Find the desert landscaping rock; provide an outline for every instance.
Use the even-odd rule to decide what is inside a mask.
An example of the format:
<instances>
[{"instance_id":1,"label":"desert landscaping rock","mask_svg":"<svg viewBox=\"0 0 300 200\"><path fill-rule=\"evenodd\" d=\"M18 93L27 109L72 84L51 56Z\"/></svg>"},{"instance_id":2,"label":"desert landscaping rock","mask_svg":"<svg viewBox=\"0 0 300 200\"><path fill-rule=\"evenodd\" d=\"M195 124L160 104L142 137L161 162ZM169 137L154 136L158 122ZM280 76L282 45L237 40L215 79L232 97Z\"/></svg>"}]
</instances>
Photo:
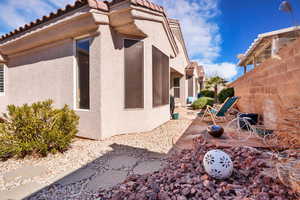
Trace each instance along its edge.
<instances>
[{"instance_id":1,"label":"desert landscaping rock","mask_svg":"<svg viewBox=\"0 0 300 200\"><path fill-rule=\"evenodd\" d=\"M126 179L128 172L126 171L121 171L111 170L97 176L90 181L87 185L87 190L91 191L95 191L99 189L99 188L103 188L107 189L120 183Z\"/></svg>"},{"instance_id":2,"label":"desert landscaping rock","mask_svg":"<svg viewBox=\"0 0 300 200\"><path fill-rule=\"evenodd\" d=\"M243 147L222 148L222 150L229 154L233 160L234 170L232 176L224 180L217 180L207 175L201 163L206 152L218 147L207 143L203 137L199 137L194 140L194 149L184 150L170 157L166 167L155 172L141 175L136 174L129 177L122 183L108 190L99 190L98 198L107 200L108 199L118 200L129 199L170 199L215 200L268 200L274 199L277 200L294 200L299 199L296 193L282 184L277 176L265 176L262 172L270 167L267 162L272 159L270 153L253 148Z\"/></svg>"},{"instance_id":3,"label":"desert landscaping rock","mask_svg":"<svg viewBox=\"0 0 300 200\"><path fill-rule=\"evenodd\" d=\"M155 160L153 161L145 161L140 163L133 169L133 173L136 174L141 174L152 173L159 170L165 166L167 164L164 162L159 160Z\"/></svg>"},{"instance_id":4,"label":"desert landscaping rock","mask_svg":"<svg viewBox=\"0 0 300 200\"><path fill-rule=\"evenodd\" d=\"M30 186L38 192L32 195L29 199L73 199L97 199L97 192L91 192L90 189L97 189L102 186L106 187L104 182L97 184L100 176L116 175L116 180L122 181L124 176L131 175L136 164L144 161L153 160L159 160L166 157L173 147L173 137L179 138L192 122L193 116L185 114L186 109L179 110L181 116L179 120L172 120L157 128L152 131L141 133L136 133L117 136L111 138L103 141L96 141L80 139L77 138L71 145L70 149L62 154L49 155L43 158L29 157L22 159L10 159L4 162L0 162L0 194L10 194L14 189L18 189L20 185L23 185L29 182L35 182ZM109 173L113 170L109 167L116 168L121 168L124 172L119 172ZM106 181L108 187L120 181L112 182ZM22 173L18 174L22 168ZM36 172L32 171L37 168ZM0 200L2 200L2 196L0 196ZM118 156L124 156L123 158Z\"/></svg>"},{"instance_id":5,"label":"desert landscaping rock","mask_svg":"<svg viewBox=\"0 0 300 200\"><path fill-rule=\"evenodd\" d=\"M107 165L108 165L110 169L117 170L124 168L129 169L127 168L131 168L137 163L138 159L131 156L125 155L117 155L112 157L111 160L108 161Z\"/></svg>"},{"instance_id":6,"label":"desert landscaping rock","mask_svg":"<svg viewBox=\"0 0 300 200\"><path fill-rule=\"evenodd\" d=\"M25 179L29 178L33 178L39 176L40 176L47 173L47 168L42 166L38 166L26 165L24 166L23 166L14 170L8 172L3 175L3 178L6 184L7 183L13 181L17 178Z\"/></svg>"}]
</instances>

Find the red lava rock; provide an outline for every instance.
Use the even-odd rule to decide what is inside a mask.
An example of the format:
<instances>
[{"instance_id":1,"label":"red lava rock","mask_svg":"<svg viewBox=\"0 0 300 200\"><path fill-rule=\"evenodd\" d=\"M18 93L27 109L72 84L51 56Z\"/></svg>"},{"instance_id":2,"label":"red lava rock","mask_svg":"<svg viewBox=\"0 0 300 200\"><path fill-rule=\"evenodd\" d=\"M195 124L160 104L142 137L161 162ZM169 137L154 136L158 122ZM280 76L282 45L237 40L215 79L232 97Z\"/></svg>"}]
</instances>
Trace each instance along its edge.
<instances>
[{"instance_id":1,"label":"red lava rock","mask_svg":"<svg viewBox=\"0 0 300 200\"><path fill-rule=\"evenodd\" d=\"M184 196L177 196L177 200L186 200L188 199Z\"/></svg>"},{"instance_id":2,"label":"red lava rock","mask_svg":"<svg viewBox=\"0 0 300 200\"><path fill-rule=\"evenodd\" d=\"M169 200L170 198L167 192L165 192L161 191L158 195L158 199L161 200Z\"/></svg>"},{"instance_id":3,"label":"red lava rock","mask_svg":"<svg viewBox=\"0 0 300 200\"><path fill-rule=\"evenodd\" d=\"M266 153L261 151L244 147L224 148L218 148L229 154L234 164L234 171L231 177L225 180L216 180L207 175L202 165L202 160L206 152L217 147L213 145L207 145L202 137L200 137L194 140L194 149L190 150L184 150L176 154L169 158L167 167L157 172L141 175L134 175L129 177L122 183L112 189L99 191L99 198L105 200L111 199L114 200L127 200L131 199L144 200L184 200L188 199L195 200L258 200L296 200L297 197L292 190L284 186L277 177L268 177L261 172L271 166L266 164L266 160L270 159Z\"/></svg>"},{"instance_id":4,"label":"red lava rock","mask_svg":"<svg viewBox=\"0 0 300 200\"><path fill-rule=\"evenodd\" d=\"M190 188L184 188L181 193L185 196L188 196L186 195L190 194L191 191Z\"/></svg>"},{"instance_id":5,"label":"red lava rock","mask_svg":"<svg viewBox=\"0 0 300 200\"><path fill-rule=\"evenodd\" d=\"M205 180L204 182L203 180L203 185L208 188L210 187L210 181L209 180Z\"/></svg>"},{"instance_id":6,"label":"red lava rock","mask_svg":"<svg viewBox=\"0 0 300 200\"><path fill-rule=\"evenodd\" d=\"M198 191L194 188L192 188L190 192L192 194L194 194Z\"/></svg>"},{"instance_id":7,"label":"red lava rock","mask_svg":"<svg viewBox=\"0 0 300 200\"><path fill-rule=\"evenodd\" d=\"M206 174L202 176L201 175L201 179L202 181L210 179L208 178L210 177Z\"/></svg>"}]
</instances>

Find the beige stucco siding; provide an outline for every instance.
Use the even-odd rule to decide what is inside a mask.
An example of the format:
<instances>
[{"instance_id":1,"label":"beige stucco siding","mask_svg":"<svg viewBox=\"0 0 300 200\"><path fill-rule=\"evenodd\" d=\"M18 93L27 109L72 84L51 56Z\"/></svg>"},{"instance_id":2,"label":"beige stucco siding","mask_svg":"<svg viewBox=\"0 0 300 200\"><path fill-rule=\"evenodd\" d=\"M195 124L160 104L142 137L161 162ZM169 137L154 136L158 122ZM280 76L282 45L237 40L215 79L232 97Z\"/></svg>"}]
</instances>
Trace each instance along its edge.
<instances>
[{"instance_id":1,"label":"beige stucco siding","mask_svg":"<svg viewBox=\"0 0 300 200\"><path fill-rule=\"evenodd\" d=\"M50 22L46 26L24 34L21 38L12 39L0 45L1 52L8 56L8 61L5 78L5 96L0 96L0 112L5 112L6 104L14 104L19 105L53 98L55 107L61 107L67 104L80 116L79 136L94 139L103 139L119 134L149 131L168 121L170 117L170 109L169 105L153 107L152 82L152 45L159 49L170 58L170 66L182 74L180 85L181 101L185 102L188 90L185 75L185 69L189 61L184 53L185 49L178 40L174 40L165 16L143 8L136 8L124 16L130 19L134 24L118 27L112 20L120 21L120 13L116 14L117 18L92 10L92 14L86 12L88 8L82 8L81 12L75 12ZM146 37L142 40L144 44L144 109L125 109L124 53L123 40L131 37L119 34L130 34L134 27L134 33L140 37ZM93 38L90 48L90 110L79 110L74 107L76 92L75 82L76 77L75 38L89 34Z\"/></svg>"},{"instance_id":2,"label":"beige stucco siding","mask_svg":"<svg viewBox=\"0 0 300 200\"><path fill-rule=\"evenodd\" d=\"M179 49L179 53L178 54L175 58L171 59L170 66L183 75L185 74L185 67L188 66L189 63L184 52L183 46L182 45L179 40L175 37L176 42Z\"/></svg>"},{"instance_id":3,"label":"beige stucco siding","mask_svg":"<svg viewBox=\"0 0 300 200\"><path fill-rule=\"evenodd\" d=\"M167 105L155 108L152 107L152 44L169 56L172 52L172 50L167 37L164 31L162 24L149 21L138 21L139 25L148 36L147 38L143 40L144 44L144 109L124 109L124 56L123 39L127 37L118 34L107 26L103 25L101 28L101 42L102 46L101 51L101 103L102 107L101 112L102 136L104 138L123 133L140 132L148 131L153 129L165 122L169 120L169 105Z\"/></svg>"},{"instance_id":4,"label":"beige stucco siding","mask_svg":"<svg viewBox=\"0 0 300 200\"><path fill-rule=\"evenodd\" d=\"M31 103L48 99L54 100L54 107L61 107L66 104L73 108L74 108L74 70L74 57L73 40L69 39L38 48L10 57L7 65L6 76L6 93L5 97L0 97L1 112L4 112L7 104L21 105L25 103ZM77 111L77 113L80 117L80 124L79 129L85 131L80 131L78 135L95 139L100 139L100 114L99 91L100 87L99 74L99 53L100 43L99 37L94 39L91 48L91 54L90 58L91 66L90 71L91 75L90 79L91 99L91 111Z\"/></svg>"},{"instance_id":5,"label":"beige stucco siding","mask_svg":"<svg viewBox=\"0 0 300 200\"><path fill-rule=\"evenodd\" d=\"M73 73L73 64L72 51L73 45L72 40L65 40L52 45L48 45L41 48L36 48L25 53L10 57L9 60L7 74L6 73L8 87L7 88L7 94L10 103L18 105L26 103L30 103L51 98L55 101L55 105L60 107L66 104L72 105L73 101L72 99L73 83L72 77Z\"/></svg>"}]
</instances>

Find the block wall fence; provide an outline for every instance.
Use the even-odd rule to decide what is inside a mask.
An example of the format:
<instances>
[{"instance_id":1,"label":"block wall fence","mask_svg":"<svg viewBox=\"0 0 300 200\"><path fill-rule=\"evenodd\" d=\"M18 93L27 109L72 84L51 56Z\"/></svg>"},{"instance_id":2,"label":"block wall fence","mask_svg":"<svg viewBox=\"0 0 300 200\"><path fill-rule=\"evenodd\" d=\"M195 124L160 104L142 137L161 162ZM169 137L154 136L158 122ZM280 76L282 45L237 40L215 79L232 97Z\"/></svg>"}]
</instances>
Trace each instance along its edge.
<instances>
[{"instance_id":1,"label":"block wall fence","mask_svg":"<svg viewBox=\"0 0 300 200\"><path fill-rule=\"evenodd\" d=\"M230 86L235 88L235 92L236 96L240 96L241 98L237 106L241 112L254 113L260 114L263 118L265 126L276 131L279 127L280 122L286 114L287 110L294 107L300 107L300 38L284 47L280 50L279 55L281 59L276 59L270 58L265 61L254 69L230 84Z\"/></svg>"}]
</instances>

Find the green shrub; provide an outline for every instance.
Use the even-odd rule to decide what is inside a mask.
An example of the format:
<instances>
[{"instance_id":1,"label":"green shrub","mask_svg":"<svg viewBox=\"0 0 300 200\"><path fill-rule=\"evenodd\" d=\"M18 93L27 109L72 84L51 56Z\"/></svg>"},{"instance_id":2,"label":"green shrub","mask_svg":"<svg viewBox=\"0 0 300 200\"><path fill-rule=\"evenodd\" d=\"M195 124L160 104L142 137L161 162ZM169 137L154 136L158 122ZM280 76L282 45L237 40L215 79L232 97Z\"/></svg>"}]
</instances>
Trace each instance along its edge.
<instances>
[{"instance_id":1,"label":"green shrub","mask_svg":"<svg viewBox=\"0 0 300 200\"><path fill-rule=\"evenodd\" d=\"M224 88L218 95L219 102L222 103L229 97L233 97L234 95L234 88Z\"/></svg>"},{"instance_id":2,"label":"green shrub","mask_svg":"<svg viewBox=\"0 0 300 200\"><path fill-rule=\"evenodd\" d=\"M208 105L213 106L214 100L213 98L207 97L202 97L192 103L192 105L191 105L193 109L200 109L204 108Z\"/></svg>"},{"instance_id":3,"label":"green shrub","mask_svg":"<svg viewBox=\"0 0 300 200\"><path fill-rule=\"evenodd\" d=\"M214 91L208 90L204 90L200 91L200 93L198 94L198 98L204 97L208 97L213 98L215 97L215 95Z\"/></svg>"},{"instance_id":4,"label":"green shrub","mask_svg":"<svg viewBox=\"0 0 300 200\"><path fill-rule=\"evenodd\" d=\"M45 156L49 153L63 152L63 151L67 150L72 140L78 131L77 129L79 118L72 109L71 109L66 105L61 109L55 109L52 107L53 101L48 99L47 101L39 102L29 105L25 104L22 106L8 105L8 113L4 115L5 122L0 124L0 159L6 159L13 156L23 157L27 155L34 154Z\"/></svg>"}]
</instances>

